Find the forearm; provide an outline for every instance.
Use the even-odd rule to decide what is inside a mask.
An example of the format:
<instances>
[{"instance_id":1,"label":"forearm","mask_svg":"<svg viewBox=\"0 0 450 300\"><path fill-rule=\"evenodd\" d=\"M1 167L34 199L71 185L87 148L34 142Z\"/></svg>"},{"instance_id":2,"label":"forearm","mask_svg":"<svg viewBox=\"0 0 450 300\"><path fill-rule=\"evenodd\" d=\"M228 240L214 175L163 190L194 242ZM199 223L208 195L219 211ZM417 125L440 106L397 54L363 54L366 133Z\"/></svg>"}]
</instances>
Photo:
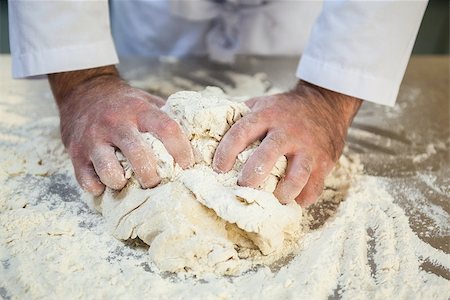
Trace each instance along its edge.
<instances>
[{"instance_id":1,"label":"forearm","mask_svg":"<svg viewBox=\"0 0 450 300\"><path fill-rule=\"evenodd\" d=\"M327 136L328 140L323 142L324 147L327 148L333 159L337 160L341 154L344 145L348 130L354 118L362 103L360 99L317 86L300 79L298 83L292 91L304 104L304 111L308 111L314 118L310 118L310 121L316 123L316 130L321 131L323 136Z\"/></svg>"},{"instance_id":2,"label":"forearm","mask_svg":"<svg viewBox=\"0 0 450 300\"><path fill-rule=\"evenodd\" d=\"M61 107L67 97L76 87L93 79L103 76L110 76L119 77L118 71L114 65L109 65L111 66L107 66L89 69L66 72L58 73L48 74L48 78L56 103L61 110Z\"/></svg>"},{"instance_id":3,"label":"forearm","mask_svg":"<svg viewBox=\"0 0 450 300\"><path fill-rule=\"evenodd\" d=\"M293 91L297 91L304 90L303 87L306 87L311 90L311 89L322 96L323 99L328 103L331 110L340 115L347 121L346 125L350 125L351 122L358 111L363 101L360 99L350 96L346 95L312 84L302 80L299 80Z\"/></svg>"}]
</instances>

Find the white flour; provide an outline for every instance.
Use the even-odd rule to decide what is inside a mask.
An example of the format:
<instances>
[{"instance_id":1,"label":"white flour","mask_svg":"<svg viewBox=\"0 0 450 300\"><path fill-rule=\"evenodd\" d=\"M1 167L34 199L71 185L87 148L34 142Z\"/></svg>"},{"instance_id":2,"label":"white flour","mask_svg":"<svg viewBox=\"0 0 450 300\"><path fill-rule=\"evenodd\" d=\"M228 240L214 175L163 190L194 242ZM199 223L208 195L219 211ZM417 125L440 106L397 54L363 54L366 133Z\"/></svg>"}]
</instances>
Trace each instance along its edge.
<instances>
[{"instance_id":1,"label":"white flour","mask_svg":"<svg viewBox=\"0 0 450 300\"><path fill-rule=\"evenodd\" d=\"M119 192L109 189L96 201L96 205L105 217L113 235L122 240L139 238L150 246L148 254L161 271L180 272L210 273L236 275L248 270L251 266L250 261L257 257L264 257L267 262L275 260L282 253L292 252L301 229L301 208L293 199L290 205L281 205L273 194L275 188L287 165L286 157L280 157L268 178L262 185L260 190L238 186L237 182L241 167L257 146L253 144L240 154L232 170L224 174L218 174L213 171L211 165L215 150L221 139L233 123L250 111L244 103L234 101L217 88L209 87L200 92L184 91L171 95L162 109L173 119L178 122L189 139L194 153L195 165L184 171L174 161L161 142L148 133L142 134L160 162L157 167L158 173L162 180L158 186L152 189L142 190L130 171L126 176L131 179L126 187ZM119 157L126 170L132 171L120 153Z\"/></svg>"},{"instance_id":2,"label":"white flour","mask_svg":"<svg viewBox=\"0 0 450 300\"><path fill-rule=\"evenodd\" d=\"M198 91L203 90L205 85L217 86L224 90L228 95L245 99L266 94L273 94L281 91L277 88L272 86L265 73L257 73L252 76L231 71L220 71L220 80L213 77L212 74L205 70L197 70L187 74L187 77L173 76L169 78L163 78L159 76L148 76L140 80L134 80L130 83L135 87L147 90L153 93L166 97L181 90L187 90Z\"/></svg>"},{"instance_id":3,"label":"white flour","mask_svg":"<svg viewBox=\"0 0 450 300\"><path fill-rule=\"evenodd\" d=\"M267 266L261 266L235 277L211 275L201 279L182 273L175 274L159 271L149 258L147 246L136 242L121 243L111 235L106 220L85 204L86 200L76 184L70 162L59 140L57 117L53 117L17 128L9 128L2 136L0 144L0 183L2 187L0 198L0 296L7 299L38 298L131 298L190 299L194 298L213 299L278 299L293 298L326 299L330 296L345 299L363 298L430 299L448 299L450 295L450 284L448 280L426 270L425 265L431 265L448 275L450 268L450 255L433 248L421 240L409 227L409 220L385 188L386 179L360 175L361 167L356 158L342 157L340 164L329 179L321 203L303 212L303 221L311 220L311 230L305 231L294 254ZM329 217L323 226L312 220L313 216L323 218ZM435 226L448 226L448 222L441 220Z\"/></svg>"}]
</instances>

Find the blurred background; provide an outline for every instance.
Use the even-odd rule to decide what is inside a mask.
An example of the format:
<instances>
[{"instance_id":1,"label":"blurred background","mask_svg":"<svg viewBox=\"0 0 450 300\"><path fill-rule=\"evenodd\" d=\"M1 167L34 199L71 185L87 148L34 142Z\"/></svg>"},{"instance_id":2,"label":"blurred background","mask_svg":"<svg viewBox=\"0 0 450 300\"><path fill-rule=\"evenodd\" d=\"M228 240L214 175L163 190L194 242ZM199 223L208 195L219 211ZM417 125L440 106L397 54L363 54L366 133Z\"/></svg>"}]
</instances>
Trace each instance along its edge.
<instances>
[{"instance_id":1,"label":"blurred background","mask_svg":"<svg viewBox=\"0 0 450 300\"><path fill-rule=\"evenodd\" d=\"M430 0L421 25L413 51L414 54L449 54L449 28L450 0ZM9 53L8 20L8 0L0 0L0 53Z\"/></svg>"}]
</instances>

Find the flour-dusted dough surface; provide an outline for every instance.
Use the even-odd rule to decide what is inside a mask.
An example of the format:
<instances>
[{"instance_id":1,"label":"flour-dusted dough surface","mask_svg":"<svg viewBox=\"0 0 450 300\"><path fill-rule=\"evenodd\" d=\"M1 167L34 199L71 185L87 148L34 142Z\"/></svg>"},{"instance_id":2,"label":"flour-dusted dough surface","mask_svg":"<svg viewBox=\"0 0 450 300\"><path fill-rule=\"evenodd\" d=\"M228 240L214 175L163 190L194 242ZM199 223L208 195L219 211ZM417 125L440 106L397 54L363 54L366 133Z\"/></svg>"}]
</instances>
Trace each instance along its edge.
<instances>
[{"instance_id":1,"label":"flour-dusted dough surface","mask_svg":"<svg viewBox=\"0 0 450 300\"><path fill-rule=\"evenodd\" d=\"M296 233L300 231L302 211L298 204L281 205L272 193L286 166L286 157L280 157L269 177L259 189L237 186L237 179L242 166L259 143L252 145L240 154L232 170L225 174L219 174L213 171L211 165L214 152L221 139L229 128L250 110L244 103L234 101L228 97L219 88L209 87L200 92L186 91L178 92L170 96L162 110L179 123L190 141L194 152L195 164L191 169L183 170L176 164L161 142L148 133L143 134L159 160L157 169L162 181L158 186L152 189L142 189L134 178L132 170L129 164L119 151L117 155L123 166L130 183L120 191L107 189L103 195L95 200L96 207L104 216L110 229L115 237L122 240L139 238L149 245L149 255L160 270L173 272L190 271L195 273L240 274L252 265L250 261L242 261L244 256L248 259L250 250L256 256L275 255L286 251L286 247L295 245Z\"/></svg>"}]
</instances>

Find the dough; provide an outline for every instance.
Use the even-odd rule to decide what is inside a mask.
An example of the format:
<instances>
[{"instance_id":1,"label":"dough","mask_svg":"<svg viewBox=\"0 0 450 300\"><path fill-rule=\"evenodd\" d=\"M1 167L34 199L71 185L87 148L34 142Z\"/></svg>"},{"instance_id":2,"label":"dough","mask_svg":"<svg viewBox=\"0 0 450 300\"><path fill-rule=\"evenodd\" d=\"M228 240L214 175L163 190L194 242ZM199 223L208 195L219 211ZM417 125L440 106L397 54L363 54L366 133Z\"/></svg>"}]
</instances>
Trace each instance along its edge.
<instances>
[{"instance_id":1,"label":"dough","mask_svg":"<svg viewBox=\"0 0 450 300\"><path fill-rule=\"evenodd\" d=\"M144 138L151 146L159 161L157 169L162 181L157 187L150 189L141 189L128 162L119 151L116 155L123 166L129 182L121 191L106 189L105 193L95 201L97 209L102 212L113 235L118 239L125 240L138 238L149 245L149 256L161 271L179 272L190 271L198 274L207 272L236 275L251 267L250 259L246 265L242 253L250 251L256 255L274 255L282 249L284 244L294 239L294 233L300 229L302 210L297 204L281 205L273 194L276 184L285 171L286 165L286 157L280 157L269 177L258 190L237 185L237 179L242 166L259 143L252 145L240 154L232 170L224 174L218 174L212 170L211 165L214 152L220 140L233 123L249 112L249 108L243 103L233 101L218 88L209 87L200 92L184 91L171 95L162 110L179 123L190 141L194 151L195 164L191 169L183 170L178 166L159 140L148 133L143 133Z\"/></svg>"}]
</instances>

